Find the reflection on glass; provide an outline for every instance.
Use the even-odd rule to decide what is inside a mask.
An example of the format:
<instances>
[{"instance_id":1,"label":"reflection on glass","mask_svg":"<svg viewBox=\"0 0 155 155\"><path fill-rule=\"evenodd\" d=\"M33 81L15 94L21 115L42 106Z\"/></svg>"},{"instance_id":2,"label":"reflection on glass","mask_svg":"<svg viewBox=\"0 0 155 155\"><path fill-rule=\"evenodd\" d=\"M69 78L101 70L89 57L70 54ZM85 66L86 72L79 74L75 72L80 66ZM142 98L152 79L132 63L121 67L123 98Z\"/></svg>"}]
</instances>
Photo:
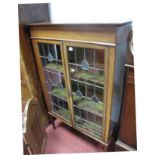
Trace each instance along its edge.
<instances>
[{"instance_id":1,"label":"reflection on glass","mask_svg":"<svg viewBox=\"0 0 155 155\"><path fill-rule=\"evenodd\" d=\"M86 129L86 130L91 132L96 135L100 137L102 136L102 117L98 116L93 113L87 111L79 108L78 107L74 107L75 115L76 126L79 127Z\"/></svg>"},{"instance_id":2,"label":"reflection on glass","mask_svg":"<svg viewBox=\"0 0 155 155\"><path fill-rule=\"evenodd\" d=\"M103 104L104 82L104 50L98 49L83 48L75 47L67 47L68 58L69 62L69 66L71 81L72 92L74 110L75 114L75 125L77 126L85 129L91 133L96 135L100 138L102 137L103 111Z\"/></svg>"},{"instance_id":3,"label":"reflection on glass","mask_svg":"<svg viewBox=\"0 0 155 155\"><path fill-rule=\"evenodd\" d=\"M39 43L38 45L39 47L39 51L42 64L43 67L47 69L50 69L56 71L63 72L62 60L61 55L60 47L59 45L47 44L43 43Z\"/></svg>"},{"instance_id":4,"label":"reflection on glass","mask_svg":"<svg viewBox=\"0 0 155 155\"><path fill-rule=\"evenodd\" d=\"M103 80L104 74L104 51L102 50L87 49L83 48L72 48L75 50L69 51L68 49L69 64L71 77L72 76L82 79L86 79L94 82L103 84L104 78Z\"/></svg>"},{"instance_id":5,"label":"reflection on glass","mask_svg":"<svg viewBox=\"0 0 155 155\"><path fill-rule=\"evenodd\" d=\"M44 75L46 88L47 88L49 96L52 106L52 111L57 114L68 120L70 120L70 114L68 110L67 97L67 92L65 84L64 73L62 62L61 52L60 50L60 46L58 45L49 44L45 43L39 43L38 45L39 49L40 57L42 64Z\"/></svg>"}]
</instances>

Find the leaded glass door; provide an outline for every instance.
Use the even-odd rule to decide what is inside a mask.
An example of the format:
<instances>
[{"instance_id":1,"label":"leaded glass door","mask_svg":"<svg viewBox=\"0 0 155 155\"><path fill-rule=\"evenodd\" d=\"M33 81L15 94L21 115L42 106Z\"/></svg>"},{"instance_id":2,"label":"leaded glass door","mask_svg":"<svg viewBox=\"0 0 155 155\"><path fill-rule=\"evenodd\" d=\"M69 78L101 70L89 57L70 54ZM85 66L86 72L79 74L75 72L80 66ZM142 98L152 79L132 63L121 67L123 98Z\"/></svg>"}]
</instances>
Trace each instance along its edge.
<instances>
[{"instance_id":1,"label":"leaded glass door","mask_svg":"<svg viewBox=\"0 0 155 155\"><path fill-rule=\"evenodd\" d=\"M104 79L105 67L105 53L107 52L107 48L105 48L101 46L96 46L98 45L91 46L86 44L72 43L67 42L64 47L65 49L65 53L67 58L68 70L69 70L68 75L69 80L72 94L71 93L72 98L72 102L74 117L74 124L75 128L80 129L99 139L103 138L104 119L104 115L105 93L104 87L105 85Z\"/></svg>"},{"instance_id":2,"label":"leaded glass door","mask_svg":"<svg viewBox=\"0 0 155 155\"><path fill-rule=\"evenodd\" d=\"M50 109L48 107L48 111L52 113L51 114L64 120L70 123L71 119L69 110L68 101L68 92L66 86L66 80L64 62L62 49L61 42L47 41L40 40L36 40L32 42L34 43L35 55L38 63L37 63L40 69L40 74L42 83L47 101L49 105Z\"/></svg>"}]
</instances>

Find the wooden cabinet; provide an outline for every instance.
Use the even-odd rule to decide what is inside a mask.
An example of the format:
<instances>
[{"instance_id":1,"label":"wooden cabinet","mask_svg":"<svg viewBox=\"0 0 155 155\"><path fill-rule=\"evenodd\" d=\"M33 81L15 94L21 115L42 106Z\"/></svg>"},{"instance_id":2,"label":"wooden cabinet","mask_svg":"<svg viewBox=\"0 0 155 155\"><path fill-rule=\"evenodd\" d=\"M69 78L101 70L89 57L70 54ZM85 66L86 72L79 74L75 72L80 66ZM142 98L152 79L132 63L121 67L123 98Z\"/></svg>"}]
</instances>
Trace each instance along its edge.
<instances>
[{"instance_id":1,"label":"wooden cabinet","mask_svg":"<svg viewBox=\"0 0 155 155\"><path fill-rule=\"evenodd\" d=\"M27 25L30 30L30 36L32 41L42 87L46 101L49 115L59 118L65 123L79 131L100 142L106 146L108 146L115 128L119 119L120 110L124 77L124 68L127 45L127 38L131 28L131 22L121 22L123 23L109 24L60 24L40 23Z\"/></svg>"}]
</instances>

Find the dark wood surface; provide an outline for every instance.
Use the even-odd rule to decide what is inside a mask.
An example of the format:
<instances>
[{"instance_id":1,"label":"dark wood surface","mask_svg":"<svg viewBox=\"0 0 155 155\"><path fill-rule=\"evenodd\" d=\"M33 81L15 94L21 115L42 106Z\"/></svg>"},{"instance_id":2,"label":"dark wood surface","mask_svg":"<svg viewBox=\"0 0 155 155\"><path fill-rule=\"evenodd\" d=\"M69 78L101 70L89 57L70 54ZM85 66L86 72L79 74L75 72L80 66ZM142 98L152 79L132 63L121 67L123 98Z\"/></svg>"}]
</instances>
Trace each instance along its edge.
<instances>
[{"instance_id":1,"label":"dark wood surface","mask_svg":"<svg viewBox=\"0 0 155 155\"><path fill-rule=\"evenodd\" d=\"M35 154L39 153L43 153L44 152L44 148L46 140L46 133L45 131L43 122L42 122L40 113L38 101L35 99L30 98L30 99L27 100L25 104L25 108L23 112L23 129L24 143L30 148L26 148L30 150L29 152L31 152Z\"/></svg>"},{"instance_id":2,"label":"dark wood surface","mask_svg":"<svg viewBox=\"0 0 155 155\"><path fill-rule=\"evenodd\" d=\"M120 117L120 125L117 140L115 146L115 151L124 151L137 150L136 128L136 119L135 100L135 90L134 71L134 58L130 47L133 43L132 42L133 34L132 30L131 30L128 36L128 45L126 58L125 73L124 91L122 101L122 105ZM130 43L131 41L131 45Z\"/></svg>"},{"instance_id":3,"label":"dark wood surface","mask_svg":"<svg viewBox=\"0 0 155 155\"><path fill-rule=\"evenodd\" d=\"M49 4L47 3L37 3L39 4L35 3L37 4L20 4L18 5L18 9L19 15L18 13L19 19L19 23L22 24L26 24L30 23L29 24L33 22L33 23L36 22L46 22L50 21L49 8Z\"/></svg>"},{"instance_id":4,"label":"dark wood surface","mask_svg":"<svg viewBox=\"0 0 155 155\"><path fill-rule=\"evenodd\" d=\"M125 87L123 99L122 111L121 112L120 127L118 137L116 144L116 150L136 150L137 148L136 131L136 121L135 104L135 92L134 75L134 68L128 67L126 67L126 76Z\"/></svg>"},{"instance_id":5,"label":"dark wood surface","mask_svg":"<svg viewBox=\"0 0 155 155\"><path fill-rule=\"evenodd\" d=\"M114 77L113 96L112 100L113 104L112 115L112 120L113 122L117 122L119 121L119 117L120 111L121 103L123 92L124 77L125 67L124 68L125 64L126 53L127 45L127 41L125 41L120 43L116 46L115 51L116 49L115 56L115 64Z\"/></svg>"},{"instance_id":6,"label":"dark wood surface","mask_svg":"<svg viewBox=\"0 0 155 155\"><path fill-rule=\"evenodd\" d=\"M103 29L106 27L106 28L109 27L109 28L112 27L119 27L130 24L133 22L129 20L124 21L126 20L118 22L113 23L109 22L108 24L108 22L102 23L59 23L45 22L41 22L35 23L25 24L31 26L35 25L33 26L36 26L34 27L39 26L43 27L46 26L61 28L62 27L63 29L67 28L67 29L71 28L75 29L79 29L84 28L82 29L88 28L89 30L91 29L95 29L100 30L100 28Z\"/></svg>"},{"instance_id":7,"label":"dark wood surface","mask_svg":"<svg viewBox=\"0 0 155 155\"><path fill-rule=\"evenodd\" d=\"M48 21L49 21L49 16L48 3L44 3L46 4L19 4L18 7L19 23L20 55L21 76L21 82L22 102L22 109L24 109L25 105L24 103L30 98L36 98L39 100L37 108L37 113L36 110L32 111L32 115L34 112L35 116L33 122L29 128L30 128L31 132L28 131L28 132L25 137L26 141L28 141L29 145L31 145L30 149L35 153L41 153L43 143L45 135L42 133L46 132L40 130L45 130L46 126L47 126L49 121L48 116L46 110L46 105L44 99L44 98L40 84L40 79L39 81L38 74L36 64L32 47L31 42L29 38L29 34L27 30L25 28L24 24L33 22ZM36 147L33 145L37 145ZM33 119L33 116L29 116L32 117Z\"/></svg>"},{"instance_id":8,"label":"dark wood surface","mask_svg":"<svg viewBox=\"0 0 155 155\"><path fill-rule=\"evenodd\" d=\"M32 47L31 42L29 38L29 35L25 29L25 28L24 24L27 23L43 21L49 21L49 16L48 3L44 3L40 4L20 4L18 5L19 23L19 36L20 42L21 68L21 73L22 93L22 100L25 100L31 97L37 97L40 102L40 108L42 116L43 121L44 120L46 126L47 124L47 119L46 108L45 103L40 84L40 79L38 78L38 74L36 64Z\"/></svg>"},{"instance_id":9,"label":"dark wood surface","mask_svg":"<svg viewBox=\"0 0 155 155\"><path fill-rule=\"evenodd\" d=\"M134 57L131 51L131 47L129 46L133 46L133 39L132 41L133 37L133 33L132 29L129 33L127 40L128 40L127 54L126 57L126 65L130 65L134 67ZM130 43L131 41L131 45ZM134 72L134 69L133 70Z\"/></svg>"}]
</instances>

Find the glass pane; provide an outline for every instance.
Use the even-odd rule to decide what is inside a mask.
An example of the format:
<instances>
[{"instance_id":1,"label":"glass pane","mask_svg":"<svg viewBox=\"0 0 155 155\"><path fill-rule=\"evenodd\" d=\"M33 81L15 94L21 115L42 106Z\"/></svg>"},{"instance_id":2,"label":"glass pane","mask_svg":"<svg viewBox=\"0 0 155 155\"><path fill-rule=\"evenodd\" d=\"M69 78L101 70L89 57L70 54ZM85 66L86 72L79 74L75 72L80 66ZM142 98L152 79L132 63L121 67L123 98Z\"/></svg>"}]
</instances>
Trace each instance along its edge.
<instances>
[{"instance_id":1,"label":"glass pane","mask_svg":"<svg viewBox=\"0 0 155 155\"><path fill-rule=\"evenodd\" d=\"M60 45L51 44L43 43L39 43L38 45L40 57L42 65L43 73L44 73L45 83L48 93L52 106L52 107L51 111L59 115L60 115L68 120L70 120L70 114L68 109L67 98L67 92L65 84L64 73L64 69L62 64L62 60L60 48Z\"/></svg>"},{"instance_id":2,"label":"glass pane","mask_svg":"<svg viewBox=\"0 0 155 155\"><path fill-rule=\"evenodd\" d=\"M81 48L77 47L72 47L68 46L67 49L68 59L71 82L73 102L74 109L75 115L75 125L78 127L83 128L90 132L92 134L96 135L100 138L102 137L103 117L103 108L104 100L103 102L104 90L104 49Z\"/></svg>"}]
</instances>

